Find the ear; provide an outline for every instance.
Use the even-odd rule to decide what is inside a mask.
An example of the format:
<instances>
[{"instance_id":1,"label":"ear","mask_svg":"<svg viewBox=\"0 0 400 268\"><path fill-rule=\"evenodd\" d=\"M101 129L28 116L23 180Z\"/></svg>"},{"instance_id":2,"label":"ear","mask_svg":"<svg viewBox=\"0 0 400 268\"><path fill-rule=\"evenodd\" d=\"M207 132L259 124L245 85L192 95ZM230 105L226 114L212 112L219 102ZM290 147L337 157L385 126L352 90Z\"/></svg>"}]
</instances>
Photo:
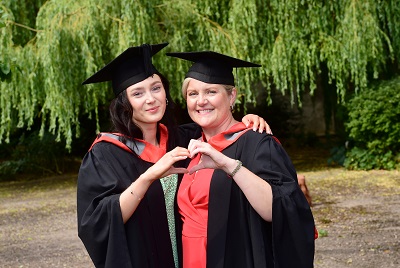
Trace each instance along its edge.
<instances>
[{"instance_id":1,"label":"ear","mask_svg":"<svg viewBox=\"0 0 400 268\"><path fill-rule=\"evenodd\" d=\"M235 87L233 88L232 89L230 97L231 98L230 102L231 106L234 105L237 95L237 90Z\"/></svg>"}]
</instances>

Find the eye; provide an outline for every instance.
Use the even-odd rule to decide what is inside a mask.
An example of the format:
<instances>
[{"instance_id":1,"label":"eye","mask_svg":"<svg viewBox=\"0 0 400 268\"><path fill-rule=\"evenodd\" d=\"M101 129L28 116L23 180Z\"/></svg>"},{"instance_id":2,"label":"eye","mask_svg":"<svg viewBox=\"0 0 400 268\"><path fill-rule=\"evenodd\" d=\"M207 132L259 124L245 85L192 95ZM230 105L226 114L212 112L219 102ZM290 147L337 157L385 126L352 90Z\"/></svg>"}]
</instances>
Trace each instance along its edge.
<instances>
[{"instance_id":1,"label":"eye","mask_svg":"<svg viewBox=\"0 0 400 268\"><path fill-rule=\"evenodd\" d=\"M162 87L159 85L155 86L151 89L153 90L151 91L158 92L160 91Z\"/></svg>"},{"instance_id":2,"label":"eye","mask_svg":"<svg viewBox=\"0 0 400 268\"><path fill-rule=\"evenodd\" d=\"M191 91L186 94L189 96L196 96L198 93L194 91Z\"/></svg>"},{"instance_id":3,"label":"eye","mask_svg":"<svg viewBox=\"0 0 400 268\"><path fill-rule=\"evenodd\" d=\"M131 96L134 97L139 97L143 95L143 92L139 91L133 91L135 92L131 92Z\"/></svg>"},{"instance_id":4,"label":"eye","mask_svg":"<svg viewBox=\"0 0 400 268\"><path fill-rule=\"evenodd\" d=\"M214 95L218 93L218 91L213 89L210 89L210 91L209 89L207 93L210 95Z\"/></svg>"}]
</instances>

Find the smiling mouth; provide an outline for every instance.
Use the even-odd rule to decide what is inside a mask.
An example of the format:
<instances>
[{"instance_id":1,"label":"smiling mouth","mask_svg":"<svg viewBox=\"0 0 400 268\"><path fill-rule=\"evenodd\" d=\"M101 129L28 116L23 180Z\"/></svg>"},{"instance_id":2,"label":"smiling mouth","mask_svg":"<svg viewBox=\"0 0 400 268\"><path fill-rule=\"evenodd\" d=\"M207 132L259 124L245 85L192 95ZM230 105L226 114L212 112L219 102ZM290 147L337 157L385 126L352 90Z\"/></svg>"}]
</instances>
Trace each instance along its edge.
<instances>
[{"instance_id":1,"label":"smiling mouth","mask_svg":"<svg viewBox=\"0 0 400 268\"><path fill-rule=\"evenodd\" d=\"M213 111L213 109L208 109L204 110L197 110L197 113L202 114L204 114L209 113Z\"/></svg>"},{"instance_id":2,"label":"smiling mouth","mask_svg":"<svg viewBox=\"0 0 400 268\"><path fill-rule=\"evenodd\" d=\"M159 107L157 107L159 106L155 107L145 110L149 112L154 112L158 110Z\"/></svg>"}]
</instances>

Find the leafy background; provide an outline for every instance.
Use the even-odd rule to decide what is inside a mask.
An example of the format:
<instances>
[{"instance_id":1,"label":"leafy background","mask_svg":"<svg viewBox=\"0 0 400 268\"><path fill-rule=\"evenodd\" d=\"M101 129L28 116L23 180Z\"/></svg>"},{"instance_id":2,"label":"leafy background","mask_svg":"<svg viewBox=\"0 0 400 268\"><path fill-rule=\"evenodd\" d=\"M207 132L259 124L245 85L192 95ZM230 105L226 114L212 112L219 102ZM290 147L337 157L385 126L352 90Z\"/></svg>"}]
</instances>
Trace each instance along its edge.
<instances>
[{"instance_id":1,"label":"leafy background","mask_svg":"<svg viewBox=\"0 0 400 268\"><path fill-rule=\"evenodd\" d=\"M153 0L140 1L94 0L73 1L67 0L39 0L25 1L3 0L0 5L0 142L14 145L21 144L21 133L32 134L40 140L46 135L50 135L70 152L83 144L79 141L88 137L85 128L94 124L93 129L97 132L107 128L107 106L113 94L106 83L83 86L80 83L128 47L148 43L170 42L164 52L179 51L213 50L246 60L262 64L262 68L235 71L243 110L249 105L262 102L265 109L273 100L271 92L276 91L288 96L291 104L301 107L303 94L314 94L317 89L323 90L325 98L325 118L328 126L332 116L340 116L341 109L347 112L356 106L345 107L351 98L368 89L378 91L380 81L390 80L391 85L398 84L400 45L400 0L364 1L349 0L327 1L301 0L268 1L254 0L193 1L181 0L159 1ZM173 98L184 107L180 91L180 85L189 63L160 55L155 57L155 64L171 81ZM354 127L351 122L341 139L353 138ZM393 151L394 166L398 165L398 151ZM394 132L394 144L399 142L398 132ZM349 117L345 113L341 119L344 125ZM262 101L256 99L260 92L264 92Z\"/></svg>"}]
</instances>

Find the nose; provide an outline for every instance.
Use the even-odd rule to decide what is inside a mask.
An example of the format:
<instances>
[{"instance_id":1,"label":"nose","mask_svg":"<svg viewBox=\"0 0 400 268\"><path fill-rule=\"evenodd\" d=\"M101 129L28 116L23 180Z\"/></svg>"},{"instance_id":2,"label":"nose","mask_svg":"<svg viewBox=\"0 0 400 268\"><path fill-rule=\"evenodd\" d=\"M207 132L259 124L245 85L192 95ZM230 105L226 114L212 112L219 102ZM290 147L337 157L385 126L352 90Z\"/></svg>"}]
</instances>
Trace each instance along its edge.
<instances>
[{"instance_id":1,"label":"nose","mask_svg":"<svg viewBox=\"0 0 400 268\"><path fill-rule=\"evenodd\" d=\"M206 104L208 100L207 99L205 95L203 94L199 94L197 100L197 105L201 106Z\"/></svg>"},{"instance_id":2,"label":"nose","mask_svg":"<svg viewBox=\"0 0 400 268\"><path fill-rule=\"evenodd\" d=\"M147 93L146 96L146 103L151 103L155 101L155 100L154 96L150 93Z\"/></svg>"}]
</instances>

